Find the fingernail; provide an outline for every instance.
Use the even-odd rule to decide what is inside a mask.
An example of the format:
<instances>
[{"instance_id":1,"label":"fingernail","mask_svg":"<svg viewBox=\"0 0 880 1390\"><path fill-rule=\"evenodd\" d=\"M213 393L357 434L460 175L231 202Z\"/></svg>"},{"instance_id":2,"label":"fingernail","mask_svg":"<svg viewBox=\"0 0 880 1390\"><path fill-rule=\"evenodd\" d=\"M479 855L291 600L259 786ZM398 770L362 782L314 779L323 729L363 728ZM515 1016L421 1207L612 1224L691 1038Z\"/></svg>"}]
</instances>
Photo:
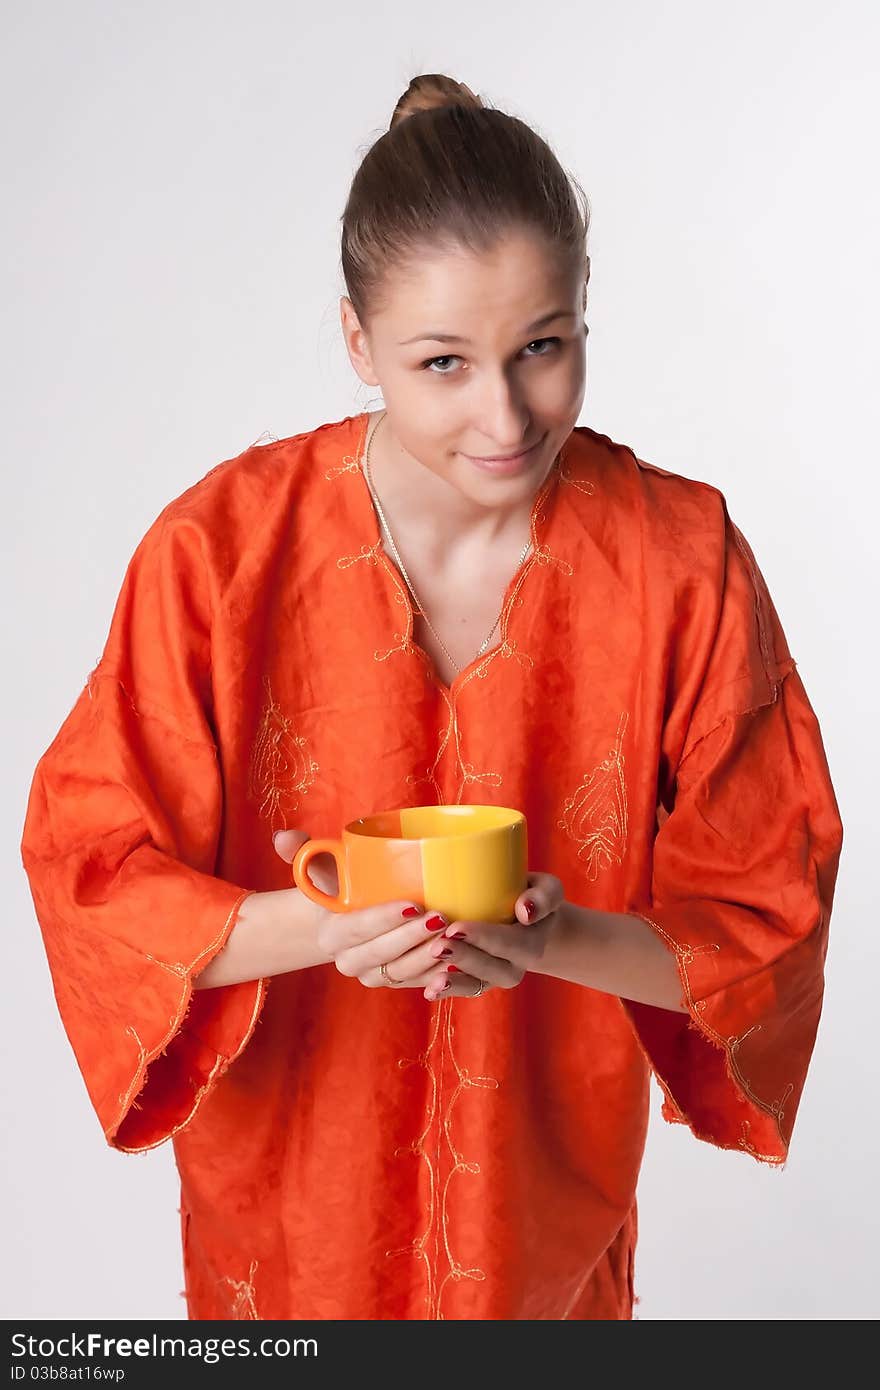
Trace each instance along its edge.
<instances>
[{"instance_id":1,"label":"fingernail","mask_svg":"<svg viewBox=\"0 0 880 1390\"><path fill-rule=\"evenodd\" d=\"M531 919L531 918L536 910L536 905L533 900L525 899L523 905L524 909L528 918Z\"/></svg>"},{"instance_id":2,"label":"fingernail","mask_svg":"<svg viewBox=\"0 0 880 1390\"><path fill-rule=\"evenodd\" d=\"M457 932L450 935L447 939L452 940L466 940L465 933Z\"/></svg>"},{"instance_id":3,"label":"fingernail","mask_svg":"<svg viewBox=\"0 0 880 1390\"><path fill-rule=\"evenodd\" d=\"M446 967L447 971L451 973L462 973L459 967L454 964L448 964Z\"/></svg>"},{"instance_id":4,"label":"fingernail","mask_svg":"<svg viewBox=\"0 0 880 1390\"><path fill-rule=\"evenodd\" d=\"M425 926L430 931L435 931L443 929L447 926L447 921L441 916L436 914L427 919Z\"/></svg>"},{"instance_id":5,"label":"fingernail","mask_svg":"<svg viewBox=\"0 0 880 1390\"><path fill-rule=\"evenodd\" d=\"M437 959L450 956L453 954L452 950L448 948L444 948L440 949L434 948L431 953L434 958Z\"/></svg>"},{"instance_id":6,"label":"fingernail","mask_svg":"<svg viewBox=\"0 0 880 1390\"><path fill-rule=\"evenodd\" d=\"M406 918L410 918L421 915L421 910L416 906L409 906L402 910L402 917Z\"/></svg>"}]
</instances>

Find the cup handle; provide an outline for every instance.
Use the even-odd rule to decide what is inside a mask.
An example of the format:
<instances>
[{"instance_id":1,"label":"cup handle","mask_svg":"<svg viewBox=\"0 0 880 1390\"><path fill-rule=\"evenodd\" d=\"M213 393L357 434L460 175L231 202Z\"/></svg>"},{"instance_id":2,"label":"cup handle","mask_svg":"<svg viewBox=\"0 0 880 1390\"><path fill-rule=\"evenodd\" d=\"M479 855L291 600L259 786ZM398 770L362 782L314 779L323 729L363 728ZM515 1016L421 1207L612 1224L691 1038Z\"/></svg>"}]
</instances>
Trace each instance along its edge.
<instances>
[{"instance_id":1,"label":"cup handle","mask_svg":"<svg viewBox=\"0 0 880 1390\"><path fill-rule=\"evenodd\" d=\"M295 884L305 896L315 903L333 912L346 911L348 906L342 894L335 896L327 894L317 888L308 875L308 865L318 854L327 853L332 855L336 863L338 878L341 887L345 887L346 881L342 841L329 839L312 839L305 842L297 852L292 862L292 873Z\"/></svg>"}]
</instances>

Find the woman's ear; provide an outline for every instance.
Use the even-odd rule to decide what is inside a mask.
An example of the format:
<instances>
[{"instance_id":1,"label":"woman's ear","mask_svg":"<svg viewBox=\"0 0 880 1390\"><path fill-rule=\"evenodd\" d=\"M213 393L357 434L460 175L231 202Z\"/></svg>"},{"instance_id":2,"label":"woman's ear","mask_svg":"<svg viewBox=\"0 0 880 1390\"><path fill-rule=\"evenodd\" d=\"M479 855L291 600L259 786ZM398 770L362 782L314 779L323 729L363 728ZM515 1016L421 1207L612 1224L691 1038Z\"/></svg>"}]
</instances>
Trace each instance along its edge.
<instances>
[{"instance_id":1,"label":"woman's ear","mask_svg":"<svg viewBox=\"0 0 880 1390\"><path fill-rule=\"evenodd\" d=\"M350 361L356 373L365 384L375 386L379 383L373 367L368 338L361 325L351 300L346 295L340 298L340 317L342 331Z\"/></svg>"}]
</instances>

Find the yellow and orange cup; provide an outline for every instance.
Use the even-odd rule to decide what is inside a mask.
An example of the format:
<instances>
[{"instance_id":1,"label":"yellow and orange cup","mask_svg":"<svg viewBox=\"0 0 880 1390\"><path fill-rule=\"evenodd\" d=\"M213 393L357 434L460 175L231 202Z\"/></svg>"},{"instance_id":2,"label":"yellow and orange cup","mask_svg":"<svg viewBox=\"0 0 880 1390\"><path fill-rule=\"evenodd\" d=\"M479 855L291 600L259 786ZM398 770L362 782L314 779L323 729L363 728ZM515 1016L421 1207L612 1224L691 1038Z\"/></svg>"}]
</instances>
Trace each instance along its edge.
<instances>
[{"instance_id":1,"label":"yellow and orange cup","mask_svg":"<svg viewBox=\"0 0 880 1390\"><path fill-rule=\"evenodd\" d=\"M406 898L430 911L443 913L448 920L515 921L514 904L527 885L527 831L524 813L510 808L487 805L443 805L395 809L360 818L345 826L340 839L315 839L307 841L296 854L291 868L296 886L314 902L336 913ZM339 890L336 896L318 890L308 875L308 864L319 854L331 854L336 862Z\"/></svg>"}]
</instances>

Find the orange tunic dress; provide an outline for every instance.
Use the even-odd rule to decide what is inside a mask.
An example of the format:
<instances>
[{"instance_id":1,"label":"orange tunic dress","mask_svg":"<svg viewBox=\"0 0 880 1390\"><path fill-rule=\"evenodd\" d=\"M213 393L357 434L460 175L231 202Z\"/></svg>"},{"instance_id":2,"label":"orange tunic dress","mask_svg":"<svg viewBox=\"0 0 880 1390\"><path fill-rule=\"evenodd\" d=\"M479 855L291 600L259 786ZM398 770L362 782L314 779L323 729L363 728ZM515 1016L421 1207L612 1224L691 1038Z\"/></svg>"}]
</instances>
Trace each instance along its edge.
<instances>
[{"instance_id":1,"label":"orange tunic dress","mask_svg":"<svg viewBox=\"0 0 880 1390\"><path fill-rule=\"evenodd\" d=\"M843 832L819 728L755 558L716 488L657 468L588 426L573 429L532 507L533 549L506 591L499 643L444 686L413 637L413 611L398 571L387 556L360 463L369 417L364 412L225 460L164 510L135 551L118 599L103 656L34 774L21 847L63 1023L108 1144L135 1153L171 1140L179 1173L187 1306L190 1319L631 1319L637 1180L645 1142L652 1071L663 1091L663 1114L701 1139L775 1164L784 1162L821 1014L824 955ZM425 1000L420 991L368 990L330 965L198 992L192 980L223 946L247 892L290 887L289 869L273 851L272 832L296 824L315 837L336 835L348 820L394 806L468 801L521 807L528 818L530 868L558 875L573 903L648 919L676 958L686 1013L667 1012L536 973L480 999Z\"/></svg>"}]
</instances>

